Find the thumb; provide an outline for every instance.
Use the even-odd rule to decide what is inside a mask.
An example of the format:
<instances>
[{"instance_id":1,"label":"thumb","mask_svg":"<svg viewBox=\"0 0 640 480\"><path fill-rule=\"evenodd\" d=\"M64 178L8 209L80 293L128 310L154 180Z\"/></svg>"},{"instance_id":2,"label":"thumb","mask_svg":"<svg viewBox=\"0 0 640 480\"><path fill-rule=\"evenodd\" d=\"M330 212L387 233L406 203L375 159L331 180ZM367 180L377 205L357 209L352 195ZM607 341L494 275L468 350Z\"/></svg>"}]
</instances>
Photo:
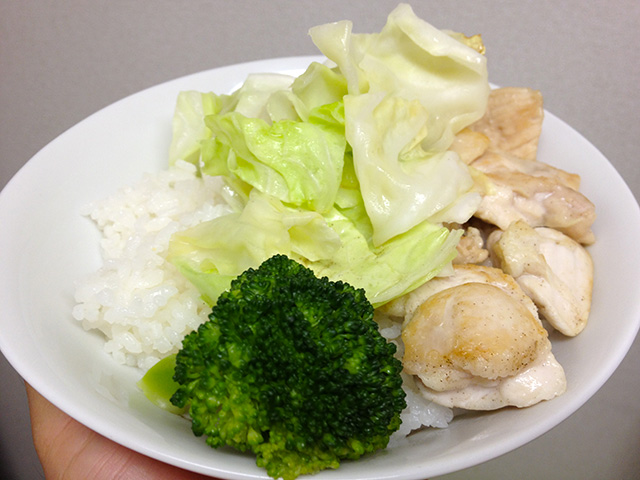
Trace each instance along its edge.
<instances>
[{"instance_id":1,"label":"thumb","mask_svg":"<svg viewBox=\"0 0 640 480\"><path fill-rule=\"evenodd\" d=\"M90 478L96 480L132 480L137 479L160 480L202 480L211 478L183 470L158 461L122 446L96 433L70 417L49 402L30 386L26 384L34 443L39 458L47 479L72 480Z\"/></svg>"}]
</instances>

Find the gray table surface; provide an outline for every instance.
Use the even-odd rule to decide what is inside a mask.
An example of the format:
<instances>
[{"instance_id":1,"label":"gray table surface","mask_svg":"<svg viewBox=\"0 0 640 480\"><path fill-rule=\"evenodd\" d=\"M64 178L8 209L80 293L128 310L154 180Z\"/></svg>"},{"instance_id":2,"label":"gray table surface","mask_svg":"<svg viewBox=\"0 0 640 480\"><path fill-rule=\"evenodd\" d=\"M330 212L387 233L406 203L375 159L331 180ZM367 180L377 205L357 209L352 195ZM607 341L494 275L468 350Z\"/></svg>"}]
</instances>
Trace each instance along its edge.
<instances>
[{"instance_id":1,"label":"gray table surface","mask_svg":"<svg viewBox=\"0 0 640 480\"><path fill-rule=\"evenodd\" d=\"M378 31L397 2L369 0L288 0L209 0L121 0L103 1L1 0L0 5L0 188L42 147L89 114L129 94L176 77L219 66L257 59L318 53L306 33L309 27L326 22L350 18L358 32ZM528 86L542 90L546 108L573 126L604 153L640 199L639 139L640 83L640 4L637 0L601 1L416 1L412 3L417 14L437 27L482 34L487 48L491 81L499 85ZM640 342L637 338L626 358L610 380L584 407L551 431L519 449L476 467L439 478L448 479L640 479ZM0 478L22 480L44 478L33 448L23 382L4 358L0 356Z\"/></svg>"}]
</instances>

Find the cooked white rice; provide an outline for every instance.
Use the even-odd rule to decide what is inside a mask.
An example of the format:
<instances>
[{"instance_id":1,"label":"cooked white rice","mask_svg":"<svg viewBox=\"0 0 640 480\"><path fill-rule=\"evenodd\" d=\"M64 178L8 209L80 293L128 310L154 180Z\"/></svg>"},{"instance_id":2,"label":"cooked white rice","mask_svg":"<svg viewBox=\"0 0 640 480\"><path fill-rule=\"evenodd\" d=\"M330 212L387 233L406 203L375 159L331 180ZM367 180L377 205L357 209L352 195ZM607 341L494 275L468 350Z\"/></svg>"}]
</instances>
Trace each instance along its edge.
<instances>
[{"instance_id":1,"label":"cooked white rice","mask_svg":"<svg viewBox=\"0 0 640 480\"><path fill-rule=\"evenodd\" d=\"M88 330L96 329L103 333L106 339L104 348L117 362L147 370L161 358L179 350L183 337L206 321L210 308L201 300L197 289L182 276L173 265L164 260L171 234L230 212L221 198L219 180L211 178L204 180L196 175L195 166L179 161L175 166L155 174L148 174L135 186L123 188L107 199L87 206L85 214L93 220L102 233L101 246L103 266L76 286L74 316ZM446 427L452 416L451 410L426 401L415 388L412 378L405 377L408 408L403 412L401 429L392 438L391 444L395 444L411 432L424 426ZM389 319L378 318L383 336L398 345L401 354L400 324Z\"/></svg>"},{"instance_id":2,"label":"cooked white rice","mask_svg":"<svg viewBox=\"0 0 640 480\"><path fill-rule=\"evenodd\" d=\"M197 177L195 166L181 161L167 170L154 174L147 174L136 186L124 188L105 200L88 206L86 213L96 224L103 236L100 244L104 266L76 286L74 315L86 329L97 329L106 336L105 350L113 356L117 362L147 370L161 358L178 350L184 336L206 320L209 310L196 289L164 257L172 234L229 212L228 208L219 197L219 181L211 178L205 181Z\"/></svg>"},{"instance_id":3,"label":"cooked white rice","mask_svg":"<svg viewBox=\"0 0 640 480\"><path fill-rule=\"evenodd\" d=\"M406 394L407 406L401 415L402 423L398 431L393 434L390 440L389 447L393 447L401 443L410 433L425 427L446 428L454 415L452 409L442 406L424 398L419 392L414 376L403 373L403 388ZM381 335L391 342L395 344L397 348L396 357L401 359L404 353L404 346L401 336L401 321L376 312L375 319L378 324Z\"/></svg>"}]
</instances>

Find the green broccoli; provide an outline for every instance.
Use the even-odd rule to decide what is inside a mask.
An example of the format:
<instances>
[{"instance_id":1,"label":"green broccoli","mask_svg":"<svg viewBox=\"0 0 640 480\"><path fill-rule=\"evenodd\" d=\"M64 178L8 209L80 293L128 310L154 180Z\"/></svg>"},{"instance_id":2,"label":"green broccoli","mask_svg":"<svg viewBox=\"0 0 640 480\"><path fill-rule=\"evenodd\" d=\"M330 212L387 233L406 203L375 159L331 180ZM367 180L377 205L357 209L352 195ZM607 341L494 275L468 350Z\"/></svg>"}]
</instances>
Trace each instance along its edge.
<instances>
[{"instance_id":1,"label":"green broccoli","mask_svg":"<svg viewBox=\"0 0 640 480\"><path fill-rule=\"evenodd\" d=\"M401 376L401 362L394 357L395 347L381 336L373 319L373 308L362 290L344 283L316 277L311 270L283 255L275 255L256 269L249 269L232 282L230 289L220 296L207 321L186 337L176 359L174 379L180 386L170 399L178 409L188 406L194 434L198 436L205 435L207 443L215 448L226 445L256 454L258 464L273 478L293 479L302 474L312 474L327 468L337 468L341 459L354 459L387 446L390 435L401 425L400 413L406 405Z\"/></svg>"}]
</instances>

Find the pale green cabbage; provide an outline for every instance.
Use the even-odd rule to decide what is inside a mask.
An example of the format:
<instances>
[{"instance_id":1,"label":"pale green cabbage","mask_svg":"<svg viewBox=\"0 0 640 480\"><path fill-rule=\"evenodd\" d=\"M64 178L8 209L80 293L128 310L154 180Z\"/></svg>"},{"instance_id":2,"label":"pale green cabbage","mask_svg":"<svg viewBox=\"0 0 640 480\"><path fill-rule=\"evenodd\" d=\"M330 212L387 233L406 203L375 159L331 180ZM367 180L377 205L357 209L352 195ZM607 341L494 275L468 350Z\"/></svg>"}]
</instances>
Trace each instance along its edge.
<instances>
[{"instance_id":1,"label":"pale green cabbage","mask_svg":"<svg viewBox=\"0 0 640 480\"><path fill-rule=\"evenodd\" d=\"M259 118L251 118L234 111L223 115L209 115L204 122L214 135L204 143L202 152L203 172L212 175L222 175L274 196L289 205L322 212L328 211L333 205L341 179L346 143L343 126L335 124L341 120L342 113L336 120L331 117L333 108L340 109L341 105L329 104L310 111L308 121L281 120L271 123Z\"/></svg>"},{"instance_id":2,"label":"pale green cabbage","mask_svg":"<svg viewBox=\"0 0 640 480\"><path fill-rule=\"evenodd\" d=\"M200 159L201 141L210 137L211 133L204 121L205 116L219 112L222 106L221 97L213 93L203 93L195 91L185 91L178 94L172 124L173 133L172 140L169 150L169 164L173 165L178 160L183 160L198 166Z\"/></svg>"},{"instance_id":3,"label":"pale green cabbage","mask_svg":"<svg viewBox=\"0 0 640 480\"><path fill-rule=\"evenodd\" d=\"M466 166L461 163L455 154L447 153L455 134L481 117L486 109L489 87L485 57L446 33L417 18L409 6L403 3L389 15L387 23L379 34L352 34L351 22L346 21L311 29L311 36L322 52L336 63L347 79L349 94L345 97L346 137L353 150L355 167L367 211L374 227L374 243L380 244L440 212L455 202L465 203L456 207L457 219L440 216L439 221L459 221L472 215L480 202L480 195L463 195L471 190L473 182Z\"/></svg>"},{"instance_id":4,"label":"pale green cabbage","mask_svg":"<svg viewBox=\"0 0 640 480\"><path fill-rule=\"evenodd\" d=\"M363 289L376 307L422 284L447 267L455 255L461 232L442 225L449 222L464 223L475 211L479 201L469 169L449 148L455 134L484 114L489 88L484 57L457 39L417 18L409 6L401 5L390 14L386 25L379 34L353 34L350 21L317 26L309 32L314 42L331 62L311 64L301 76L253 75L232 95L185 93L179 97L174 118L174 135L169 161L181 158L199 165L201 174L223 176L226 197L236 212L173 235L168 257L198 288L212 305L234 277L277 253L284 253L312 268L319 275L348 282Z\"/></svg>"}]
</instances>

